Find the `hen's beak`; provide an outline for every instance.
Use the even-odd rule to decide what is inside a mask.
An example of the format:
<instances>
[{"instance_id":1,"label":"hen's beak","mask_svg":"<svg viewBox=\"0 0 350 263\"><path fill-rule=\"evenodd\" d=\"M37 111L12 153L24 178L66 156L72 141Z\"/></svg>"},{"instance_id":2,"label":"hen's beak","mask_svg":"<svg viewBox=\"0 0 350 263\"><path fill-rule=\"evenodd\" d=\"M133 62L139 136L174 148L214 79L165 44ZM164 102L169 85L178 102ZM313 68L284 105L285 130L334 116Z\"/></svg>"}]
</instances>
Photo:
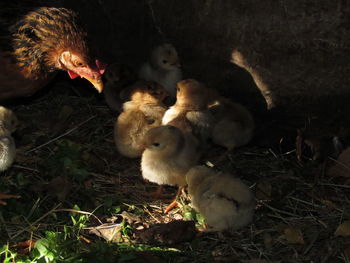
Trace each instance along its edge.
<instances>
[{"instance_id":1,"label":"hen's beak","mask_svg":"<svg viewBox=\"0 0 350 263\"><path fill-rule=\"evenodd\" d=\"M103 90L103 85L102 76L106 70L107 64L104 63L97 59L95 61L95 65L97 70L98 71L94 73L98 75L98 76L95 75L94 77L86 76L82 76L85 78L93 84L93 85L100 94Z\"/></svg>"},{"instance_id":2,"label":"hen's beak","mask_svg":"<svg viewBox=\"0 0 350 263\"><path fill-rule=\"evenodd\" d=\"M102 92L104 87L103 83L102 78L100 78L94 79L86 76L82 76L86 79L94 86L96 90L100 93Z\"/></svg>"}]
</instances>

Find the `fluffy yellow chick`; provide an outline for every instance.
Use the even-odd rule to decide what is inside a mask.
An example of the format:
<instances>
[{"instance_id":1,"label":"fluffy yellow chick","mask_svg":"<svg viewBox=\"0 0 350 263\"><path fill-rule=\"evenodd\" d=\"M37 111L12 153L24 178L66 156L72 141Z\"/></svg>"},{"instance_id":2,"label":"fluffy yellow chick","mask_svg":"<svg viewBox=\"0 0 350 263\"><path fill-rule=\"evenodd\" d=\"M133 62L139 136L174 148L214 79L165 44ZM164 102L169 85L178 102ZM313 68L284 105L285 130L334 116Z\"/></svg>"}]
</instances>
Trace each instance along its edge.
<instances>
[{"instance_id":1,"label":"fluffy yellow chick","mask_svg":"<svg viewBox=\"0 0 350 263\"><path fill-rule=\"evenodd\" d=\"M11 135L16 129L18 121L14 113L10 110L4 107L0 106L0 171L4 171L9 168L12 164L15 158L16 150L15 143ZM7 203L4 201L1 199L18 198L21 196L15 195L9 195L0 193L0 205L4 205Z\"/></svg>"},{"instance_id":2,"label":"fluffy yellow chick","mask_svg":"<svg viewBox=\"0 0 350 263\"><path fill-rule=\"evenodd\" d=\"M198 212L202 214L205 219L206 223L211 231L223 231L225 230L232 231L243 227L251 222L253 217L255 205L255 199L249 188L239 179L234 177L230 174L218 172L212 170L206 167L200 166L195 166L187 173L186 177L188 185L188 190L192 205Z\"/></svg>"},{"instance_id":3,"label":"fluffy yellow chick","mask_svg":"<svg viewBox=\"0 0 350 263\"><path fill-rule=\"evenodd\" d=\"M200 139L202 143L205 143L207 139L210 135L214 123L214 119L207 106L212 99L216 95L214 91L210 89L205 87L205 85L193 79L186 79L178 82L176 88L177 92L176 97L176 103L166 111L162 120L163 125L171 124L172 121L176 119L185 118L191 125L194 134ZM182 119L182 123L187 121L183 120Z\"/></svg>"},{"instance_id":4,"label":"fluffy yellow chick","mask_svg":"<svg viewBox=\"0 0 350 263\"><path fill-rule=\"evenodd\" d=\"M154 82L144 81L140 81L132 87L134 87L131 96L131 100L123 104L123 112L119 115L114 127L114 138L117 149L120 154L130 158L141 157L143 150L142 141L145 134L149 129L161 125L162 118L167 108L161 103L168 94L160 85Z\"/></svg>"},{"instance_id":5,"label":"fluffy yellow chick","mask_svg":"<svg viewBox=\"0 0 350 263\"><path fill-rule=\"evenodd\" d=\"M0 134L3 135L9 135L13 133L17 129L18 121L16 116L13 112L13 111L2 106L0 106Z\"/></svg>"},{"instance_id":6,"label":"fluffy yellow chick","mask_svg":"<svg viewBox=\"0 0 350 263\"><path fill-rule=\"evenodd\" d=\"M108 106L113 110L118 112L122 112L122 104L126 101L130 99L127 91L129 86L137 81L137 77L133 70L126 65L117 63L113 63L108 66L104 75L105 82L104 91L103 90L105 100Z\"/></svg>"},{"instance_id":7,"label":"fluffy yellow chick","mask_svg":"<svg viewBox=\"0 0 350 263\"><path fill-rule=\"evenodd\" d=\"M198 163L200 155L196 142L192 136L184 134L180 129L170 125L166 125L153 128L147 132L144 138L145 151L143 152L141 162L141 169L143 178L151 182L161 185L165 185L180 186L179 195L181 187L186 186L186 174L191 167ZM169 205L166 211L167 212L177 203L175 201Z\"/></svg>"},{"instance_id":8,"label":"fluffy yellow chick","mask_svg":"<svg viewBox=\"0 0 350 263\"><path fill-rule=\"evenodd\" d=\"M175 86L176 88L176 83L182 79L182 72L180 67L180 63L177 51L172 44L165 43L154 48L151 53L150 60L141 66L139 72L139 77L142 79L155 81L162 85L169 93L171 97L175 98L176 93Z\"/></svg>"},{"instance_id":9,"label":"fluffy yellow chick","mask_svg":"<svg viewBox=\"0 0 350 263\"><path fill-rule=\"evenodd\" d=\"M242 146L246 144L252 139L254 130L254 121L252 116L250 112L243 106L237 103L234 103L224 98L220 98L208 107L210 111L214 117L215 123L212 130L211 137L214 143L222 146L230 150Z\"/></svg>"}]
</instances>

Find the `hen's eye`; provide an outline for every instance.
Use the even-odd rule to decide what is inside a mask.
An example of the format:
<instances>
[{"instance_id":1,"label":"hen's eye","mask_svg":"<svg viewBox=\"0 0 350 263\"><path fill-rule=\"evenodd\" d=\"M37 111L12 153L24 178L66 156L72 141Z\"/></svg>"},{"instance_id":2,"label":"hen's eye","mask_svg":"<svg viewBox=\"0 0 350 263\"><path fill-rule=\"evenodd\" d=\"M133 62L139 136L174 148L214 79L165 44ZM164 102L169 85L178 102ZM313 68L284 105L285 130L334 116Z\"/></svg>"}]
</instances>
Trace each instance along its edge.
<instances>
[{"instance_id":1,"label":"hen's eye","mask_svg":"<svg viewBox=\"0 0 350 263\"><path fill-rule=\"evenodd\" d=\"M81 62L77 62L74 64L78 67L82 67L83 65L83 63Z\"/></svg>"},{"instance_id":2,"label":"hen's eye","mask_svg":"<svg viewBox=\"0 0 350 263\"><path fill-rule=\"evenodd\" d=\"M157 147L161 144L157 143L153 143L152 145L156 147Z\"/></svg>"},{"instance_id":3,"label":"hen's eye","mask_svg":"<svg viewBox=\"0 0 350 263\"><path fill-rule=\"evenodd\" d=\"M169 61L166 60L161 61L164 63L162 64L165 64Z\"/></svg>"}]
</instances>

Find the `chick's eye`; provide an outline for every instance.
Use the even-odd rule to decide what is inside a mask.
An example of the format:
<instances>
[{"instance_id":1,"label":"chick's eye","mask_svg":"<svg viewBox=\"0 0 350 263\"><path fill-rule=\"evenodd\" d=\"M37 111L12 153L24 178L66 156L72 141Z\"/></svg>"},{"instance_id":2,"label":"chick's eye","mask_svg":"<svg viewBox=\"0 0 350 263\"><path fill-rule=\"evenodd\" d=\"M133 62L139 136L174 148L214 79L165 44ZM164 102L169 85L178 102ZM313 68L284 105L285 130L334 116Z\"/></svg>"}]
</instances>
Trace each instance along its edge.
<instances>
[{"instance_id":1,"label":"chick's eye","mask_svg":"<svg viewBox=\"0 0 350 263\"><path fill-rule=\"evenodd\" d=\"M157 147L161 144L157 143L153 143L152 145L156 147Z\"/></svg>"}]
</instances>

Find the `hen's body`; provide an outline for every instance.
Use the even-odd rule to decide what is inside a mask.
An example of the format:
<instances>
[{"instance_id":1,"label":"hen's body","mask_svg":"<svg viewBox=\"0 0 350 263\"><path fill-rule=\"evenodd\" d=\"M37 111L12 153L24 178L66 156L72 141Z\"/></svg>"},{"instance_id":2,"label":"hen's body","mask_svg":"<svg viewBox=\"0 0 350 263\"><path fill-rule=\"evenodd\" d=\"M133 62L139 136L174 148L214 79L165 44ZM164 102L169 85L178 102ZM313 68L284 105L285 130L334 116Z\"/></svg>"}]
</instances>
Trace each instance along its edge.
<instances>
[{"instance_id":1,"label":"hen's body","mask_svg":"<svg viewBox=\"0 0 350 263\"><path fill-rule=\"evenodd\" d=\"M10 59L2 57L0 56L0 99L1 101L15 97L26 96L30 96L38 90L46 85L50 81L51 77L36 80L27 78L21 73L21 68L11 62Z\"/></svg>"},{"instance_id":2,"label":"hen's body","mask_svg":"<svg viewBox=\"0 0 350 263\"><path fill-rule=\"evenodd\" d=\"M101 78L104 68L99 61L94 58L87 44L85 31L78 25L77 16L73 11L63 8L55 8L41 7L36 8L20 17L17 17L16 9L4 8L0 11L1 16L0 61L0 99L1 101L15 97L30 95L47 84L57 69L66 70L72 79L78 76L86 78L100 91L103 87Z\"/></svg>"}]
</instances>

